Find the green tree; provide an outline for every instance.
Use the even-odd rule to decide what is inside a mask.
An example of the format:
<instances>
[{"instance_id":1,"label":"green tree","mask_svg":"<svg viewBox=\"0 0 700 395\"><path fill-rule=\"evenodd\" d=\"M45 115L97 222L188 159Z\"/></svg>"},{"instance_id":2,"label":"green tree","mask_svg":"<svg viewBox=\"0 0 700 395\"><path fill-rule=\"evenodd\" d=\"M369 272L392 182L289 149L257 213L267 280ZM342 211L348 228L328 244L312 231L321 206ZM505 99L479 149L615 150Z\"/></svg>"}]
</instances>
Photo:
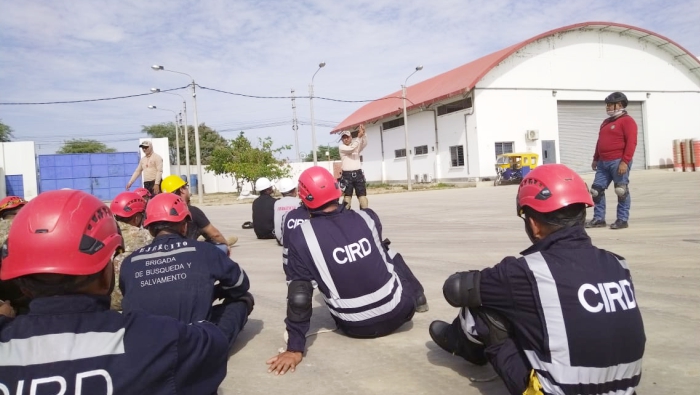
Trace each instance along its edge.
<instances>
[{"instance_id":1,"label":"green tree","mask_svg":"<svg viewBox=\"0 0 700 395\"><path fill-rule=\"evenodd\" d=\"M212 155L216 147L227 144L226 139L221 136L218 132L202 123L199 126L200 144L201 160L203 165L209 165L212 159ZM175 124L172 122L152 125L142 126L142 131L153 138L157 138L168 137L169 148L170 164L177 164L176 149ZM196 150L195 143L194 126L188 126L189 154L191 164L196 164ZM186 164L185 147L185 142L182 129L180 129L180 156L181 164Z\"/></svg>"},{"instance_id":2,"label":"green tree","mask_svg":"<svg viewBox=\"0 0 700 395\"><path fill-rule=\"evenodd\" d=\"M328 146L322 146L317 148L317 161L324 161L328 160L328 157L325 152L329 152L330 160L340 160L339 147L335 146L330 147ZM311 150L303 160L303 162L313 162L313 150Z\"/></svg>"},{"instance_id":3,"label":"green tree","mask_svg":"<svg viewBox=\"0 0 700 395\"><path fill-rule=\"evenodd\" d=\"M116 152L116 149L107 147L105 144L99 141L91 139L71 139L73 140L64 141L63 147L56 152L59 154L88 153L105 153Z\"/></svg>"},{"instance_id":4,"label":"green tree","mask_svg":"<svg viewBox=\"0 0 700 395\"><path fill-rule=\"evenodd\" d=\"M236 180L239 193L243 183L254 181L262 176L272 179L277 179L290 176L291 169L284 161L277 159L276 155L291 148L291 146L284 146L277 148L273 148L273 142L271 138L259 139L257 148L245 136L243 131L236 138L214 149L208 168L217 175L222 174L230 175Z\"/></svg>"},{"instance_id":5,"label":"green tree","mask_svg":"<svg viewBox=\"0 0 700 395\"><path fill-rule=\"evenodd\" d=\"M12 137L13 139L13 130L10 126L3 123L1 119L0 120L0 142L9 142Z\"/></svg>"}]
</instances>

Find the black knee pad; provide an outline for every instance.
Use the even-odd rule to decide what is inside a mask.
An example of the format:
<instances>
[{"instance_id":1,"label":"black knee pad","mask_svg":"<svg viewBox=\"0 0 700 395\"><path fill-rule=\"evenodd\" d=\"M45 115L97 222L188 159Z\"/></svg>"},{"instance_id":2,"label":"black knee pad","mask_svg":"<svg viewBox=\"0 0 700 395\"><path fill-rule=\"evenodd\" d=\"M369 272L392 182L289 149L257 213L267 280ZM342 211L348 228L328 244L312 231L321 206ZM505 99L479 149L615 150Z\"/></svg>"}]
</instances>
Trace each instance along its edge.
<instances>
[{"instance_id":1,"label":"black knee pad","mask_svg":"<svg viewBox=\"0 0 700 395\"><path fill-rule=\"evenodd\" d=\"M597 204L604 199L605 195L605 190L603 187L594 184L591 188L590 191L594 204Z\"/></svg>"},{"instance_id":2,"label":"black knee pad","mask_svg":"<svg viewBox=\"0 0 700 395\"><path fill-rule=\"evenodd\" d=\"M454 307L477 307L481 306L480 291L480 271L459 272L452 275L446 280L443 286L443 294L447 302Z\"/></svg>"},{"instance_id":3,"label":"black knee pad","mask_svg":"<svg viewBox=\"0 0 700 395\"><path fill-rule=\"evenodd\" d=\"M622 203L626 201L626 200L629 195L629 189L627 184L614 183L614 187L615 193L618 197L618 202Z\"/></svg>"},{"instance_id":4,"label":"black knee pad","mask_svg":"<svg viewBox=\"0 0 700 395\"><path fill-rule=\"evenodd\" d=\"M288 287L288 295L287 318L293 322L303 322L309 320L312 314L312 297L313 289L312 284L308 281L292 281Z\"/></svg>"}]
</instances>

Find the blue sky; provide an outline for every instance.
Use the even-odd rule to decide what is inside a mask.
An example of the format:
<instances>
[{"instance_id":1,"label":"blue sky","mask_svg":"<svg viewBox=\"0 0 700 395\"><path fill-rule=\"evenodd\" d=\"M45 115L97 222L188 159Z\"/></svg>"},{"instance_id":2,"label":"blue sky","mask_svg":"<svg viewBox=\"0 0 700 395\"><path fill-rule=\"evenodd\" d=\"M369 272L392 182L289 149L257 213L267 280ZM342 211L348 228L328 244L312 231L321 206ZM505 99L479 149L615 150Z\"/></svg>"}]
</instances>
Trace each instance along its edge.
<instances>
[{"instance_id":1,"label":"blue sky","mask_svg":"<svg viewBox=\"0 0 700 395\"><path fill-rule=\"evenodd\" d=\"M418 64L425 68L410 79L413 84L546 31L574 23L589 21L611 21L645 28L672 39L697 56L700 52L700 7L696 1L618 1L440 0L429 2L414 0L333 1L329 0L203 1L154 0L146 1L0 1L0 102L35 102L92 99L146 93L151 87L176 88L190 83L186 76L150 70L153 63L192 75L200 86L259 96L288 96L294 87L297 96L308 96L308 85L321 60L328 64L314 77L315 95L345 100L375 99L397 90ZM121 151L135 151L142 126L173 120L173 113L149 110L148 105L179 111L182 100L176 96L160 94L121 100L76 104L17 106L0 106L0 119L14 129L16 140L35 140L39 154L53 153L69 138L95 138ZM253 99L200 90L197 95L199 120L220 131L223 136L231 139L242 129L251 140L270 135L278 145L294 143L290 99ZM337 140L329 135L330 129L363 104L313 100L318 142L335 144ZM296 99L301 152L311 149L311 137L309 99ZM191 99L188 103L189 121L193 123ZM176 92L189 98L186 90Z\"/></svg>"}]
</instances>

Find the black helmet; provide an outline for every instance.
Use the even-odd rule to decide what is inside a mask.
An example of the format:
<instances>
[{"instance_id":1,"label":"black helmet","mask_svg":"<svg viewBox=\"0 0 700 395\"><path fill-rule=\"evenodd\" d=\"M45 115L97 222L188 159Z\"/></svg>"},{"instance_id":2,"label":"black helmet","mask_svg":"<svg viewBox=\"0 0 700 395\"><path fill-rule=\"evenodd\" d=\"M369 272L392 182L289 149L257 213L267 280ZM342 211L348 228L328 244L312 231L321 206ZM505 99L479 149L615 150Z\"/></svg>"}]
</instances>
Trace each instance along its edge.
<instances>
[{"instance_id":1,"label":"black helmet","mask_svg":"<svg viewBox=\"0 0 700 395\"><path fill-rule=\"evenodd\" d=\"M628 104L628 100L625 94L621 92L613 92L605 98L605 103L622 103L623 108L626 108Z\"/></svg>"}]
</instances>

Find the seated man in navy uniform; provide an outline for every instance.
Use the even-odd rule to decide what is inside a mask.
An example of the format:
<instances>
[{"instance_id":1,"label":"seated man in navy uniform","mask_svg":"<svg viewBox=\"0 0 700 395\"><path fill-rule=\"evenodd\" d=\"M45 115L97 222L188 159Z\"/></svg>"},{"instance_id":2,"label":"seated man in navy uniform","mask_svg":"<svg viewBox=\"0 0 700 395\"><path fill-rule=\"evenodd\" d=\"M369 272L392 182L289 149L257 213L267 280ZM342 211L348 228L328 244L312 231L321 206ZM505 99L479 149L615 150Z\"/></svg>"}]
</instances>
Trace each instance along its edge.
<instances>
[{"instance_id":1,"label":"seated man in navy uniform","mask_svg":"<svg viewBox=\"0 0 700 395\"><path fill-rule=\"evenodd\" d=\"M373 338L388 335L410 320L416 311L423 312L428 309L422 286L412 273L399 254L394 254L382 240L382 226L376 214L370 210L351 211L337 201L342 194L336 179L323 167L313 167L300 174L298 186L300 197L310 214L310 218L284 237L284 242L287 247L287 260L284 266L288 287L286 327L289 339L286 351L268 360L269 372L283 374L289 370L293 371L301 361L306 345L306 334L310 326L313 287L312 282L316 282L330 312L340 330L350 337L363 338Z\"/></svg>"},{"instance_id":2,"label":"seated man in navy uniform","mask_svg":"<svg viewBox=\"0 0 700 395\"><path fill-rule=\"evenodd\" d=\"M564 165L551 164L538 167L529 173L520 184L517 197L517 213L525 222L525 230L533 245L521 253L522 258L507 257L492 268L456 273L449 277L443 286L443 294L450 305L463 308L452 324L434 320L429 329L430 337L443 349L479 366L490 362L507 387L511 394L633 394L640 381L645 339L643 324L627 263L622 257L595 247L584 229L586 208L593 205L587 186L576 173Z\"/></svg>"},{"instance_id":3,"label":"seated man in navy uniform","mask_svg":"<svg viewBox=\"0 0 700 395\"><path fill-rule=\"evenodd\" d=\"M114 285L112 258L124 245L111 210L96 197L77 190L47 191L31 200L15 219L2 250L3 256L0 277L4 280L14 280L31 299L30 314L13 318L0 304L0 393L10 394L48 394L214 394L226 375L228 340L219 328L208 322L199 322L187 325L169 317L154 316L141 312L121 314L110 309L110 295Z\"/></svg>"},{"instance_id":4,"label":"seated man in navy uniform","mask_svg":"<svg viewBox=\"0 0 700 395\"><path fill-rule=\"evenodd\" d=\"M247 321L247 317L253 309L253 296L248 292L249 281L245 272L220 249L211 243L187 239L186 235L191 219L187 204L176 194L163 193L155 196L146 207L146 218L144 225L154 238L152 243L136 250L123 261L119 281L119 287L123 294L122 305L124 312L141 310L154 314L170 316L186 323L208 320L216 324L227 335L231 346ZM216 299L224 299L222 304L212 305Z\"/></svg>"}]
</instances>

